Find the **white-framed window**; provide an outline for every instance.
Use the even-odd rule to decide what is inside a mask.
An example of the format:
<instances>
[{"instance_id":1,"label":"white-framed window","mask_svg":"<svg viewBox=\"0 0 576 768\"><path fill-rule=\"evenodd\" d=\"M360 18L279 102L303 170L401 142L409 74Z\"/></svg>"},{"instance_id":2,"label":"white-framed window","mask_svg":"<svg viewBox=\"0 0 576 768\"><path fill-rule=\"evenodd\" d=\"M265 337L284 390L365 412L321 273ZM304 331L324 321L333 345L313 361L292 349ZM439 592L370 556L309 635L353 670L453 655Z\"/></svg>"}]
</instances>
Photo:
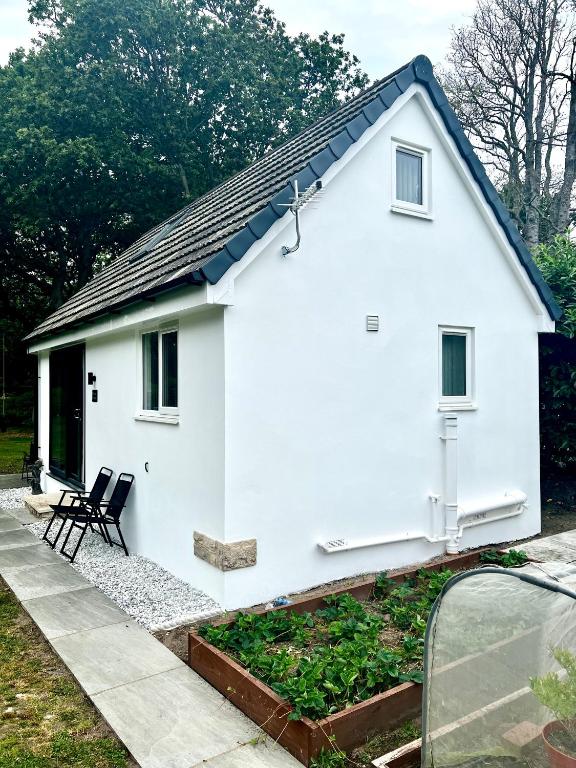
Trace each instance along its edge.
<instances>
[{"instance_id":1,"label":"white-framed window","mask_svg":"<svg viewBox=\"0 0 576 768\"><path fill-rule=\"evenodd\" d=\"M139 415L145 417L165 417L173 418L178 416L178 329L173 326L143 331L140 336L141 381Z\"/></svg>"},{"instance_id":2,"label":"white-framed window","mask_svg":"<svg viewBox=\"0 0 576 768\"><path fill-rule=\"evenodd\" d=\"M407 213L425 218L430 218L431 197L430 190L430 149L397 140L392 140L392 210L396 212Z\"/></svg>"},{"instance_id":3,"label":"white-framed window","mask_svg":"<svg viewBox=\"0 0 576 768\"><path fill-rule=\"evenodd\" d=\"M475 372L474 349L474 329L470 327L463 327L441 326L439 330L439 404L441 409L470 409L475 408Z\"/></svg>"}]
</instances>

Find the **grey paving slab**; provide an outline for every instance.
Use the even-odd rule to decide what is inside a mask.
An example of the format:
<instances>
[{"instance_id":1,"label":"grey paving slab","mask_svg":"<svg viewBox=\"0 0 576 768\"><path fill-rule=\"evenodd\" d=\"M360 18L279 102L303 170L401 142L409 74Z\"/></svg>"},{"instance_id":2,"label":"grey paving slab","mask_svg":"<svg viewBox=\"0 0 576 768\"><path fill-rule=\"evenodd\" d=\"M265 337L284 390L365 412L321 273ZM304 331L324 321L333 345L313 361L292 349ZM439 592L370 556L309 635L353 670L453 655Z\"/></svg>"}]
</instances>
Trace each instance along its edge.
<instances>
[{"instance_id":1,"label":"grey paving slab","mask_svg":"<svg viewBox=\"0 0 576 768\"><path fill-rule=\"evenodd\" d=\"M0 573L77 680L143 768L189 768L202 765L224 768L296 768L301 764L266 737L258 727L144 629L131 620L117 605L92 585L44 543L23 528L21 523L36 522L37 518L24 508L0 510Z\"/></svg>"},{"instance_id":2,"label":"grey paving slab","mask_svg":"<svg viewBox=\"0 0 576 768\"><path fill-rule=\"evenodd\" d=\"M40 565L57 564L62 564L62 559L46 545L42 546L26 546L0 550L0 574L6 571L32 567Z\"/></svg>"},{"instance_id":3,"label":"grey paving slab","mask_svg":"<svg viewBox=\"0 0 576 768\"><path fill-rule=\"evenodd\" d=\"M52 645L87 693L91 695L173 669L187 666L144 629L130 620L120 623L70 634L52 640Z\"/></svg>"},{"instance_id":4,"label":"grey paving slab","mask_svg":"<svg viewBox=\"0 0 576 768\"><path fill-rule=\"evenodd\" d=\"M139 763L142 768L188 768L221 753L230 751L259 735L263 732L207 683L184 664L181 668L92 696L94 703Z\"/></svg>"},{"instance_id":5,"label":"grey paving slab","mask_svg":"<svg viewBox=\"0 0 576 768\"><path fill-rule=\"evenodd\" d=\"M20 526L17 530L15 530L0 532L0 550L3 550L13 548L18 548L26 546L39 546L42 542L31 533L31 532Z\"/></svg>"},{"instance_id":6,"label":"grey paving slab","mask_svg":"<svg viewBox=\"0 0 576 768\"><path fill-rule=\"evenodd\" d=\"M40 565L27 568L8 569L3 572L3 577L20 601L30 600L39 597L85 588L92 585L66 563L61 560L58 564Z\"/></svg>"},{"instance_id":7,"label":"grey paving slab","mask_svg":"<svg viewBox=\"0 0 576 768\"><path fill-rule=\"evenodd\" d=\"M17 530L21 528L20 522L11 515L4 512L0 512L0 532L4 532L8 531Z\"/></svg>"},{"instance_id":8,"label":"grey paving slab","mask_svg":"<svg viewBox=\"0 0 576 768\"><path fill-rule=\"evenodd\" d=\"M26 507L22 506L22 507L11 508L5 512L10 515L17 519L21 524L26 525L38 522L38 517L32 514Z\"/></svg>"},{"instance_id":9,"label":"grey paving slab","mask_svg":"<svg viewBox=\"0 0 576 768\"><path fill-rule=\"evenodd\" d=\"M196 764L190 768L204 766L208 768L298 768L302 764L272 740L268 739L254 744L246 744L231 751Z\"/></svg>"},{"instance_id":10,"label":"grey paving slab","mask_svg":"<svg viewBox=\"0 0 576 768\"><path fill-rule=\"evenodd\" d=\"M29 481L22 479L20 474L4 474L0 476L0 490L11 489L29 486Z\"/></svg>"},{"instance_id":11,"label":"grey paving slab","mask_svg":"<svg viewBox=\"0 0 576 768\"><path fill-rule=\"evenodd\" d=\"M558 584L559 583L569 589L576 591L576 563L567 563L559 561L541 561L537 563L529 563L518 569L522 573L530 575L543 580Z\"/></svg>"},{"instance_id":12,"label":"grey paving slab","mask_svg":"<svg viewBox=\"0 0 576 768\"><path fill-rule=\"evenodd\" d=\"M564 582L567 579L572 579L576 577L576 563L567 563L560 561L541 561L528 563L520 568L516 569L520 572L542 578L546 577L554 581Z\"/></svg>"},{"instance_id":13,"label":"grey paving slab","mask_svg":"<svg viewBox=\"0 0 576 768\"><path fill-rule=\"evenodd\" d=\"M576 531L569 531L563 533L554 535L540 539L536 539L521 546L521 549L526 552L530 558L544 562L559 561L567 563L576 562Z\"/></svg>"},{"instance_id":14,"label":"grey paving slab","mask_svg":"<svg viewBox=\"0 0 576 768\"><path fill-rule=\"evenodd\" d=\"M50 640L77 632L101 627L125 621L130 621L129 616L95 586L84 589L41 597L26 601L22 604L48 640Z\"/></svg>"}]
</instances>

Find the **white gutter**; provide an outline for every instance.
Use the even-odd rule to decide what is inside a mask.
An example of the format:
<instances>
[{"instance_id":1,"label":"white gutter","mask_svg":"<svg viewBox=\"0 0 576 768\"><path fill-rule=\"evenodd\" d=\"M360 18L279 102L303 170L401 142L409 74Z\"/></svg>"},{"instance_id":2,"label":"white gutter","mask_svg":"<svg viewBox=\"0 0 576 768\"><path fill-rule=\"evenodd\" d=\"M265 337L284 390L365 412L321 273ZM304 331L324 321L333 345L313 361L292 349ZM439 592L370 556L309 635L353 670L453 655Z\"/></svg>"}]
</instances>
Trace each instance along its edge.
<instances>
[{"instance_id":1,"label":"white gutter","mask_svg":"<svg viewBox=\"0 0 576 768\"><path fill-rule=\"evenodd\" d=\"M446 542L446 553L457 554L464 529L494 522L518 516L523 513L527 503L527 495L520 490L508 491L501 494L467 503L458 504L458 418L456 414L448 413L444 415L444 433L441 437L444 443L443 516L443 535L431 535L418 531L412 532L408 531L388 536L372 537L356 540L334 539L316 544L318 548L326 554L411 541L423 540L431 544ZM432 493L429 497L436 509L441 497ZM433 525L434 530L438 530L438 525Z\"/></svg>"},{"instance_id":2,"label":"white gutter","mask_svg":"<svg viewBox=\"0 0 576 768\"><path fill-rule=\"evenodd\" d=\"M447 554L456 554L459 550L459 545L464 529L502 520L521 515L527 505L527 495L520 490L511 491L481 500L462 504L458 503L458 416L447 412L444 416L444 432L442 439L445 445L444 460L444 499L445 533L448 538L446 549Z\"/></svg>"}]
</instances>

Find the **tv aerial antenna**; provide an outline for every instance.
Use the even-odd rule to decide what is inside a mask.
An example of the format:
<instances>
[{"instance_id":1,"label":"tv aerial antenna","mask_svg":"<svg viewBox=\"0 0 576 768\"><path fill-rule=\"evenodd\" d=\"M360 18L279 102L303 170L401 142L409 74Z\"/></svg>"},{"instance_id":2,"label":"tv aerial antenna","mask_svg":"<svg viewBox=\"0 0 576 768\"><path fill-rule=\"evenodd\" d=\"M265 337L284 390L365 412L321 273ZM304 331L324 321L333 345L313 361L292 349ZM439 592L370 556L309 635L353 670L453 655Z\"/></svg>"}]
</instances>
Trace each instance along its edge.
<instances>
[{"instance_id":1,"label":"tv aerial antenna","mask_svg":"<svg viewBox=\"0 0 576 768\"><path fill-rule=\"evenodd\" d=\"M282 246L281 253L285 256L298 250L301 241L300 218L300 212L311 200L314 196L322 190L322 182L319 178L301 194L299 193L298 182L296 179L293 181L294 195L292 202L281 205L287 206L296 219L296 230L297 238L295 243L292 247Z\"/></svg>"}]
</instances>

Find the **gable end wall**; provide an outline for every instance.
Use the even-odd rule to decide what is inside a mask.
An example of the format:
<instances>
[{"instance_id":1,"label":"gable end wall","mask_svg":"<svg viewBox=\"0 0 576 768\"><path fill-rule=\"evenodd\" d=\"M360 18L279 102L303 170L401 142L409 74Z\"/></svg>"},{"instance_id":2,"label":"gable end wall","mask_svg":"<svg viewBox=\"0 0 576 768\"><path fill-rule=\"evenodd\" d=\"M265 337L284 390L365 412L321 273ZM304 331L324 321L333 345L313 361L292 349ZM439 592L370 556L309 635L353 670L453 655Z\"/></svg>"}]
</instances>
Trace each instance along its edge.
<instances>
[{"instance_id":1,"label":"gable end wall","mask_svg":"<svg viewBox=\"0 0 576 768\"><path fill-rule=\"evenodd\" d=\"M442 505L434 506L428 496L443 492L443 415L438 409L438 325L475 327L477 410L459 413L459 501L464 504L517 489L528 493L528 510L517 518L466 530L462 548L528 536L539 531L538 334L540 319L417 98L409 100L326 186L323 198L302 213L302 242L298 252L282 258L280 248L294 240L293 226L283 229L235 280L233 305L225 309L226 403L226 541L257 538L258 560L256 567L225 574L225 602L229 609L346 576L424 561L442 552L443 546L422 541L379 546L331 555L322 554L316 544L340 538L351 541L421 531L431 535L442 531ZM391 212L391 141L393 137L431 148L433 221ZM379 315L380 332L365 331L367 314Z\"/></svg>"}]
</instances>

